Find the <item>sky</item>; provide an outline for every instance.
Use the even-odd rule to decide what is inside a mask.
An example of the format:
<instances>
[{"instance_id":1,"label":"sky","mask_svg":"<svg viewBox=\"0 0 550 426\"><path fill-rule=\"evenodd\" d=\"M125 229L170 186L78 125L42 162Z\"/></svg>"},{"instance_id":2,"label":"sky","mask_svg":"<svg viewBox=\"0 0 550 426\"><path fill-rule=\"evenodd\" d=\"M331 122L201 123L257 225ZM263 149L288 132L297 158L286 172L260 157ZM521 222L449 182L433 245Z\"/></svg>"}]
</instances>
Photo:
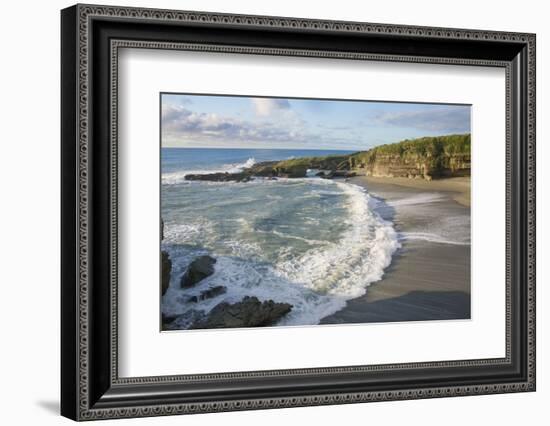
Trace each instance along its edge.
<instances>
[{"instance_id":1,"label":"sky","mask_svg":"<svg viewBox=\"0 0 550 426\"><path fill-rule=\"evenodd\" d=\"M425 136L432 136L470 132L470 105L402 103L388 102L251 97L178 94L161 94L161 134L163 147L290 149L364 150L378 145Z\"/></svg>"}]
</instances>

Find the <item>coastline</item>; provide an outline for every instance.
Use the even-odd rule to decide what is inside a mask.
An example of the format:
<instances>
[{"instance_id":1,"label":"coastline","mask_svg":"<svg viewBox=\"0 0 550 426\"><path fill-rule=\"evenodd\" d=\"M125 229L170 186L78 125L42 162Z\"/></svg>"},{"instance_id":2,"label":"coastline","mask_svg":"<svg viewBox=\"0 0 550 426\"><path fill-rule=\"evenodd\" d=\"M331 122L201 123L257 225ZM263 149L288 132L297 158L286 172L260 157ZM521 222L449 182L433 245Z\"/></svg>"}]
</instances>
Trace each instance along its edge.
<instances>
[{"instance_id":1,"label":"coastline","mask_svg":"<svg viewBox=\"0 0 550 426\"><path fill-rule=\"evenodd\" d=\"M470 207L470 196L471 192L470 177L453 177L428 181L424 179L411 179L400 177L369 177L361 176L353 179L355 180L352 182L364 187L370 186L371 191L374 187L383 192L381 185L386 184L410 188L418 190L442 192L449 193L456 202L465 207Z\"/></svg>"},{"instance_id":2,"label":"coastline","mask_svg":"<svg viewBox=\"0 0 550 426\"><path fill-rule=\"evenodd\" d=\"M186 180L246 183L257 177L271 180L301 178L313 171L325 180L342 178L364 199L357 187L365 188L370 196L369 207L393 225L401 246L392 256L390 265L385 269L381 280L370 285L365 295L348 301L343 309L327 317L318 316L314 321L319 324L328 324L415 321L470 318L470 279L469 177L452 177L430 180L426 178L380 177L357 176L356 170L326 170L320 163L321 171L302 167L304 159L287 160L298 163L291 169L273 167L277 160L265 161L248 166L251 158L230 170L189 175L180 173L168 184L174 184ZM206 291L186 291L202 304L217 303L225 309L241 310L245 309L262 310L247 287L224 286L222 279L215 288L225 293L236 293L229 305L221 303ZM222 186L229 192L224 194L215 189L218 204L203 213L214 223L227 223L228 207L240 203L231 192L232 186ZM186 313L176 306L182 290L165 295L175 303L166 317L187 320ZM255 226L266 227L268 236L275 222L264 223L261 212L250 211L251 217L259 220ZM303 296L295 295L283 301L291 306L301 306ZM270 186L272 192L270 200L281 199L289 194L279 194L280 185ZM246 184L235 188L248 191L245 203L256 196ZM179 276L183 271L176 255L173 273ZM303 190L296 186L292 200L302 200ZM252 297L246 304L237 301L242 294ZM332 201L313 210L323 213L323 209L333 205ZM364 261L371 263L379 251L374 251ZM361 274L357 274L354 282L361 288ZM278 288L272 288L274 301L280 294ZM195 194L198 201L204 194L204 188ZM219 261L231 262L231 257L220 256ZM181 215L186 209L176 209L172 214ZM273 234L280 238L285 238L286 232ZM177 203L178 192L170 192L175 198L173 202ZM345 256L341 260L347 262L356 262ZM241 231L242 223L237 221L235 226ZM197 186L188 186L189 190L197 190ZM318 163L329 157L318 157ZM197 214L197 208L193 208L192 214ZM286 191L290 190L288 185L283 185ZM201 328L211 328L200 323Z\"/></svg>"},{"instance_id":3,"label":"coastline","mask_svg":"<svg viewBox=\"0 0 550 426\"><path fill-rule=\"evenodd\" d=\"M391 264L385 271L383 278L369 286L365 295L348 301L345 308L321 320L320 324L330 324L464 319L470 319L470 245L466 243L445 242L423 238L402 238L401 243L402 247L395 253ZM469 178L449 178L429 182L421 179L391 178L377 178L361 176L349 179L349 183L355 184L367 189L369 193L381 201L376 209L383 218L393 222L399 235L406 235L419 226L419 222L426 219L422 217L427 209L436 217L467 217L469 213ZM419 201L412 206L405 201L417 196ZM425 195L437 197L435 202Z\"/></svg>"}]
</instances>

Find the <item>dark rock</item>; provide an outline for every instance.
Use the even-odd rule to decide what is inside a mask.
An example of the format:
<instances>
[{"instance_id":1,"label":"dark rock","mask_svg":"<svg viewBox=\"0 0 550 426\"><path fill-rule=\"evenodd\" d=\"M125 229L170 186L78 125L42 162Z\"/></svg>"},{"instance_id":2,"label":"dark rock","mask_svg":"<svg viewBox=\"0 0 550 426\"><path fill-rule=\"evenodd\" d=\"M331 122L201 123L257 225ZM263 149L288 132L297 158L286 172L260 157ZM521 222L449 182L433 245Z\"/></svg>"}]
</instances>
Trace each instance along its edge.
<instances>
[{"instance_id":1,"label":"dark rock","mask_svg":"<svg viewBox=\"0 0 550 426\"><path fill-rule=\"evenodd\" d=\"M216 259L206 255L205 256L201 256L193 260L183 275L181 279L181 287L184 288L192 287L193 286L200 281L206 278L214 273L214 264L216 263Z\"/></svg>"},{"instance_id":2,"label":"dark rock","mask_svg":"<svg viewBox=\"0 0 550 426\"><path fill-rule=\"evenodd\" d=\"M198 322L204 319L205 315L203 311L199 310L192 309L181 314L169 315L163 314L163 317L161 326L161 330L165 331L172 330L184 330L188 329L191 324Z\"/></svg>"},{"instance_id":3,"label":"dark rock","mask_svg":"<svg viewBox=\"0 0 550 426\"><path fill-rule=\"evenodd\" d=\"M185 180L192 181L207 181L224 182L228 182L232 181L239 182L250 180L250 176L251 176L249 172L232 173L222 172L217 173L201 174L189 174L185 176Z\"/></svg>"},{"instance_id":4,"label":"dark rock","mask_svg":"<svg viewBox=\"0 0 550 426\"><path fill-rule=\"evenodd\" d=\"M216 286L207 289L203 291L197 296L193 296L188 299L189 303L190 302L196 303L196 302L216 297L227 292L227 288L224 286Z\"/></svg>"},{"instance_id":5,"label":"dark rock","mask_svg":"<svg viewBox=\"0 0 550 426\"><path fill-rule=\"evenodd\" d=\"M163 313L162 314L162 324L165 325L169 324L174 321L177 317L177 315L167 315Z\"/></svg>"},{"instance_id":6,"label":"dark rock","mask_svg":"<svg viewBox=\"0 0 550 426\"><path fill-rule=\"evenodd\" d=\"M470 134L428 137L402 141L397 143L378 146L366 151L361 151L344 155L331 155L319 157L307 157L277 161L269 161L258 163L237 173L213 173L201 175L187 175L185 180L196 180L228 182L228 181L245 182L254 177L260 177L301 178L307 176L307 169L326 170L324 174L319 173L316 175L326 179L354 177L358 171L361 175L379 177L409 177L429 180L440 178L464 176L470 176L471 159L470 152Z\"/></svg>"},{"instance_id":7,"label":"dark rock","mask_svg":"<svg viewBox=\"0 0 550 426\"><path fill-rule=\"evenodd\" d=\"M202 292L201 295L203 299L207 299L211 298L216 297L227 292L227 288L224 286L217 286L208 289Z\"/></svg>"},{"instance_id":8,"label":"dark rock","mask_svg":"<svg viewBox=\"0 0 550 426\"><path fill-rule=\"evenodd\" d=\"M289 178L301 178L306 177L307 173L308 166L306 165L299 165L301 166L297 166L286 168L283 173Z\"/></svg>"},{"instance_id":9,"label":"dark rock","mask_svg":"<svg viewBox=\"0 0 550 426\"><path fill-rule=\"evenodd\" d=\"M317 177L318 176L325 179L344 178L349 178L357 176L357 174L355 171L343 170L332 170L321 174L317 174Z\"/></svg>"},{"instance_id":10,"label":"dark rock","mask_svg":"<svg viewBox=\"0 0 550 426\"><path fill-rule=\"evenodd\" d=\"M284 316L291 311L293 305L285 303L277 303L271 300L260 302L258 298L246 296L241 302L230 304L224 301L213 308L205 319L194 323L190 328L198 329L205 328L227 328L250 327L266 326L273 325Z\"/></svg>"},{"instance_id":11,"label":"dark rock","mask_svg":"<svg viewBox=\"0 0 550 426\"><path fill-rule=\"evenodd\" d=\"M267 161L265 162L257 163L244 171L247 172L252 176L263 177L273 177L278 173L274 169L274 167L277 163L277 161Z\"/></svg>"},{"instance_id":12,"label":"dark rock","mask_svg":"<svg viewBox=\"0 0 550 426\"><path fill-rule=\"evenodd\" d=\"M169 286L171 275L172 263L169 255L164 249L161 253L161 281L162 295L165 294Z\"/></svg>"}]
</instances>

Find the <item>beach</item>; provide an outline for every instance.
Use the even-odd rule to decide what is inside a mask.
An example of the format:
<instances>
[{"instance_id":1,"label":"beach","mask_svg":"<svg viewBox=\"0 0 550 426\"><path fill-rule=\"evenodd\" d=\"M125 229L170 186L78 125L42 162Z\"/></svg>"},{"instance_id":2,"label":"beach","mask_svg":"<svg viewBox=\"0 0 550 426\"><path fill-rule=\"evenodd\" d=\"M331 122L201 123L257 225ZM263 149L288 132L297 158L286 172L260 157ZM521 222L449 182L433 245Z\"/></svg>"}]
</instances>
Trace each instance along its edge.
<instances>
[{"instance_id":1,"label":"beach","mask_svg":"<svg viewBox=\"0 0 550 426\"><path fill-rule=\"evenodd\" d=\"M428 181L423 179L411 179L400 177L386 178L388 177L363 177L356 178L354 182L362 186L369 186L373 191L377 191L382 196L385 188L392 190L387 185L405 188L409 188L415 191L436 192L440 192L445 193L450 196L453 200L465 207L470 207L470 177L458 177L435 180Z\"/></svg>"},{"instance_id":2,"label":"beach","mask_svg":"<svg viewBox=\"0 0 550 426\"><path fill-rule=\"evenodd\" d=\"M348 183L344 178L246 176L247 171L281 158L291 158L298 163L305 158L324 158L328 151L233 150L163 149L163 165L161 206L163 225L161 249L164 253L164 283L161 309L165 319L170 319L170 329L185 329L198 326L209 328L204 321L225 306L240 310L272 311L269 305L262 308L257 302L275 302L277 309L290 305L291 310L270 323L282 326L318 324L324 318L344 308L347 301L363 295L368 284L379 281L399 245L398 236L391 222L383 220L373 209L371 197L360 186ZM184 277L195 270L197 265L201 279L189 283ZM188 175L202 179L215 179L211 181L188 179ZM332 151L331 159L343 153Z\"/></svg>"},{"instance_id":3,"label":"beach","mask_svg":"<svg viewBox=\"0 0 550 426\"><path fill-rule=\"evenodd\" d=\"M418 179L356 177L349 180L350 183L364 187L378 202L375 209L384 219L392 222L400 236L401 248L394 254L390 266L386 268L382 279L370 285L365 295L348 301L345 308L321 320L321 324L384 322L465 319L470 319L470 270L469 217L470 185L469 178L453 178L430 181Z\"/></svg>"},{"instance_id":4,"label":"beach","mask_svg":"<svg viewBox=\"0 0 550 426\"><path fill-rule=\"evenodd\" d=\"M162 199L163 237L161 248L163 257L162 313L166 329L237 327L268 325L300 325L461 319L470 318L470 240L469 177L457 177L431 180L396 177L380 178L357 176L355 171L334 171L331 167L347 158L345 152L316 151L163 149ZM319 177L319 170L309 167L310 163L329 168L329 176ZM281 169L279 158L288 158ZM241 318L243 323L234 323L233 317Z\"/></svg>"},{"instance_id":5,"label":"beach","mask_svg":"<svg viewBox=\"0 0 550 426\"><path fill-rule=\"evenodd\" d=\"M326 99L267 98L244 96L164 93L161 99L161 266L160 305L163 329L172 330L381 322L470 318L470 183L471 161L470 106Z\"/></svg>"}]
</instances>

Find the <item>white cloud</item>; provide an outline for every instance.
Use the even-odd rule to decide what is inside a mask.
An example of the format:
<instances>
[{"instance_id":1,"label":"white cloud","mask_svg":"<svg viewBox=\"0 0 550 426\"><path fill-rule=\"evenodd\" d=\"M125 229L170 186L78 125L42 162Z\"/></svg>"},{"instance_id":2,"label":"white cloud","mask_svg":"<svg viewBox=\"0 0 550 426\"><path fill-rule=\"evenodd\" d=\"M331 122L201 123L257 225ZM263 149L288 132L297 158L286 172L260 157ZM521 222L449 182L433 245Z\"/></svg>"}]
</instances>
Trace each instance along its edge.
<instances>
[{"instance_id":1,"label":"white cloud","mask_svg":"<svg viewBox=\"0 0 550 426\"><path fill-rule=\"evenodd\" d=\"M470 107L441 107L434 109L415 111L389 112L381 114L376 117L376 122L384 125L420 129L418 130L449 132L470 132Z\"/></svg>"},{"instance_id":2,"label":"white cloud","mask_svg":"<svg viewBox=\"0 0 550 426\"><path fill-rule=\"evenodd\" d=\"M162 129L163 135L196 141L205 140L234 141L258 141L279 142L300 141L305 139L300 129L294 126L287 121L279 120L275 122L266 120L258 121L247 121L232 117L224 116L214 113L199 113L191 111L180 105L164 104L162 110Z\"/></svg>"},{"instance_id":3,"label":"white cloud","mask_svg":"<svg viewBox=\"0 0 550 426\"><path fill-rule=\"evenodd\" d=\"M256 114L259 116L267 117L282 111L289 110L290 108L290 104L287 99L269 98L251 98Z\"/></svg>"}]
</instances>

